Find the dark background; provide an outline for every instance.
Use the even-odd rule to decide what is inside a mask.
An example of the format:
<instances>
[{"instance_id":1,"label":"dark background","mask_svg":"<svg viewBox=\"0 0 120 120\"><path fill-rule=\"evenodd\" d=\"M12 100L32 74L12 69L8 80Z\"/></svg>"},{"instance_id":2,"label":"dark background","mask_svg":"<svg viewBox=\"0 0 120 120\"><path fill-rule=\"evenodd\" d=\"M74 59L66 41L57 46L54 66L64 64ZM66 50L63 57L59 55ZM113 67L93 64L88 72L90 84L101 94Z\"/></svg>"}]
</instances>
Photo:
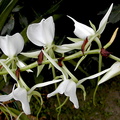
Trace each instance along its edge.
<instances>
[{"instance_id":1,"label":"dark background","mask_svg":"<svg viewBox=\"0 0 120 120\"><path fill-rule=\"evenodd\" d=\"M52 6L61 0L43 0L45 1L39 0L27 0L23 2L24 7L22 10L23 13L27 16L28 20L28 24L29 24L36 18L43 15L43 17L48 18L50 15L59 14L63 16L59 19L55 21L55 25L56 29L55 34L61 39L64 37L76 37L73 33L74 28L74 24L72 20L65 16L68 15L72 17L77 20L77 21L87 25L90 26L89 21L90 20L96 27L96 29L98 29L99 23L103 17L105 15L103 14L99 15L99 12L106 10L107 11L111 4L112 2L114 5L114 6L118 5L120 2L119 0L106 0L102 1L98 0L87 0L89 1L83 0L62 0L62 1L57 9L52 13L44 15L45 12ZM120 21L116 23L108 23L104 31L101 36L101 41L104 46L110 39L115 29L120 26ZM120 57L120 33L119 30L116 38L112 45L107 49L110 52L112 52L112 54L117 56ZM114 60L103 58L103 60L105 63L108 68L114 61ZM65 43L69 41L65 40L62 42Z\"/></svg>"}]
</instances>

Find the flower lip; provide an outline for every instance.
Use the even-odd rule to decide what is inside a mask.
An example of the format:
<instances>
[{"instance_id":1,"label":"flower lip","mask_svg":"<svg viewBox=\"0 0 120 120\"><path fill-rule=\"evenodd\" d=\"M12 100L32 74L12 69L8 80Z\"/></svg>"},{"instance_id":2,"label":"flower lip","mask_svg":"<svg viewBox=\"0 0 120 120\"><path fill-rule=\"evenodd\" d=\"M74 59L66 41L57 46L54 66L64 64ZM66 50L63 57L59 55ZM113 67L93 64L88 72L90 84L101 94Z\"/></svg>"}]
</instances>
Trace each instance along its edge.
<instances>
[{"instance_id":1,"label":"flower lip","mask_svg":"<svg viewBox=\"0 0 120 120\"><path fill-rule=\"evenodd\" d=\"M11 36L9 35L4 36L0 36L0 47L3 52L6 56L11 57L15 56L20 53L23 49L24 45L24 40L20 33L15 33L15 34Z\"/></svg>"},{"instance_id":2,"label":"flower lip","mask_svg":"<svg viewBox=\"0 0 120 120\"><path fill-rule=\"evenodd\" d=\"M16 100L20 101L22 105L22 108L25 113L25 114L29 115L27 114L31 114L30 107L27 97L27 93L26 89L18 87L19 88L16 88L13 92L13 98ZM18 93L19 93L19 94L18 95ZM22 97L21 98L21 96L22 96Z\"/></svg>"},{"instance_id":3,"label":"flower lip","mask_svg":"<svg viewBox=\"0 0 120 120\"><path fill-rule=\"evenodd\" d=\"M46 96L49 97L53 96L58 93L63 94L63 93L67 96L68 96L70 100L74 105L77 110L79 107L79 105L76 93L76 83L71 80L66 79L65 81L64 79L63 83L62 81L56 90Z\"/></svg>"}]
</instances>

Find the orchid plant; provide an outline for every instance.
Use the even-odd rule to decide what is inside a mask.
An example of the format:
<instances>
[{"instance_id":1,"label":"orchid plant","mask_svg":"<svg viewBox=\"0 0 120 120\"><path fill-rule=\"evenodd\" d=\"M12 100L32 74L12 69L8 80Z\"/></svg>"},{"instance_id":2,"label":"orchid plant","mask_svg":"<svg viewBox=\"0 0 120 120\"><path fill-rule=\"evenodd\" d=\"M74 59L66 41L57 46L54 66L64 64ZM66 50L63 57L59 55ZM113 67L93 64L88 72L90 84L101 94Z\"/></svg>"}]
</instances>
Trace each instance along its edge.
<instances>
[{"instance_id":1,"label":"orchid plant","mask_svg":"<svg viewBox=\"0 0 120 120\"><path fill-rule=\"evenodd\" d=\"M77 97L77 89L80 88L83 92L84 101L86 98L86 92L84 87L83 82L96 78L98 78L97 87L101 84L114 77L120 74L120 58L116 57L106 50L113 42L116 36L118 29L116 29L111 38L106 45L102 46L100 38L101 35L104 31L108 21L111 12L113 7L113 2L109 8L107 12L101 21L97 31L95 26L90 22L91 27L76 21L75 19L68 15L66 17L70 18L74 23L75 27L74 32L77 38L66 37L73 43L58 45L56 45L54 41L55 37L55 24L53 16L43 19L37 23L33 23L28 25L26 33L27 37L33 44L39 48L38 50L23 52L24 46L24 37L20 33L16 33L12 35L0 36L0 48L3 53L5 57L4 59L0 58L0 75L4 75L3 76L7 84L7 73L15 80L12 91L6 95L0 95L0 102L5 102L13 99L20 102L22 106L22 111L27 115L32 114L30 104L32 97L35 97L42 107L43 103L43 100L40 92L35 88L45 87L49 85L55 84L55 91L47 93L47 99L55 95L57 96L58 105L57 107L58 111L59 109L58 116L60 112L63 105L69 100L73 103L74 106L77 110L79 107L79 101ZM80 59L76 65L75 70L79 67L80 64L87 56L92 54L99 54L98 69L98 73L92 75L86 76L83 78L78 78L74 75L66 64L67 61L72 60L78 58ZM53 78L52 80L45 80L30 87L27 84L22 78L21 72L24 71L30 72L34 74L34 69L32 69L37 67L37 73L36 77L38 77L44 69L44 65L49 65L49 70L52 74ZM108 57L116 61L109 69L102 70L102 57ZM27 59L35 58L36 61L27 65L24 61L19 58L19 54L23 56L29 58ZM66 95L66 100L62 103L60 102L60 98L58 93ZM97 43L98 47L97 49L91 49L92 43L94 41ZM75 52L69 52L73 50ZM9 108L10 113L12 113ZM81 70L82 71L85 73L85 71ZM103 75L102 77L101 79L101 75Z\"/></svg>"}]
</instances>

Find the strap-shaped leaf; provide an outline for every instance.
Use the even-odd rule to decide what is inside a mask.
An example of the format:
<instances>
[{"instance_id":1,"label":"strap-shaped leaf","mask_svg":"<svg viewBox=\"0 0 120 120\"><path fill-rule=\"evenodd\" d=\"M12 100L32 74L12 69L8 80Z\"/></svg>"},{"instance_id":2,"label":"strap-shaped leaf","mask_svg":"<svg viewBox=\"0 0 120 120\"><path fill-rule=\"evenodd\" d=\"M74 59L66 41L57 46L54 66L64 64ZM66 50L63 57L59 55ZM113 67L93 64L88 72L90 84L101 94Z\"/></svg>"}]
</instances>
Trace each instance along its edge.
<instances>
[{"instance_id":1,"label":"strap-shaped leaf","mask_svg":"<svg viewBox=\"0 0 120 120\"><path fill-rule=\"evenodd\" d=\"M19 0L11 0L7 6L6 8L5 6L5 8L1 14L0 15L0 31L1 31L4 25L4 23L5 23L7 18L16 4L18 1Z\"/></svg>"}]
</instances>

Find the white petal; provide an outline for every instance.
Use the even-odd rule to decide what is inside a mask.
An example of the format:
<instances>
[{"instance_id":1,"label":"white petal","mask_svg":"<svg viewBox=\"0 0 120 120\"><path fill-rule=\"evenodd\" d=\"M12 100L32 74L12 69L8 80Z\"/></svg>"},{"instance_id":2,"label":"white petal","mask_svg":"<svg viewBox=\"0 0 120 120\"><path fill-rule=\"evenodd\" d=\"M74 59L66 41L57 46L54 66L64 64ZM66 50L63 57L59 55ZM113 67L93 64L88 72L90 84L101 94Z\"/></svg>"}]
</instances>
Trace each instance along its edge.
<instances>
[{"instance_id":1,"label":"white petal","mask_svg":"<svg viewBox=\"0 0 120 120\"><path fill-rule=\"evenodd\" d=\"M86 39L86 37L90 36L95 34L94 30L90 27L89 27L86 25L78 22L74 19L72 17L68 16L69 18L73 20L75 28L74 33L76 36L82 39Z\"/></svg>"},{"instance_id":2,"label":"white petal","mask_svg":"<svg viewBox=\"0 0 120 120\"><path fill-rule=\"evenodd\" d=\"M52 43L54 36L55 28L53 20L53 18L51 17L47 18L46 20L44 19L42 19L40 23L36 23L29 25L27 31L27 35L31 42L36 45L39 46L43 46L50 45Z\"/></svg>"},{"instance_id":3,"label":"white petal","mask_svg":"<svg viewBox=\"0 0 120 120\"><path fill-rule=\"evenodd\" d=\"M8 95L0 95L0 101L3 102L11 100L13 98L13 94L11 93Z\"/></svg>"},{"instance_id":4,"label":"white petal","mask_svg":"<svg viewBox=\"0 0 120 120\"><path fill-rule=\"evenodd\" d=\"M53 17L51 15L50 17L46 19L43 23L43 27L45 40L44 43L47 45L51 45L53 41L55 32L55 25L53 21Z\"/></svg>"},{"instance_id":5,"label":"white petal","mask_svg":"<svg viewBox=\"0 0 120 120\"><path fill-rule=\"evenodd\" d=\"M68 44L64 44L60 46L60 45L55 47L55 51L59 53L63 53L68 52L75 49L81 49L81 47L83 43L83 41L79 41L79 42Z\"/></svg>"},{"instance_id":6,"label":"white petal","mask_svg":"<svg viewBox=\"0 0 120 120\"><path fill-rule=\"evenodd\" d=\"M112 10L113 4L114 3L112 3L107 12L101 21L99 25L99 27L97 31L98 32L101 34L104 30L106 26L108 19L109 16Z\"/></svg>"},{"instance_id":7,"label":"white petal","mask_svg":"<svg viewBox=\"0 0 120 120\"><path fill-rule=\"evenodd\" d=\"M50 93L46 96L49 97L53 96L58 93L62 94L66 91L68 83L69 83L69 80L65 80L61 83L60 84L57 88L56 90L51 93Z\"/></svg>"},{"instance_id":8,"label":"white petal","mask_svg":"<svg viewBox=\"0 0 120 120\"><path fill-rule=\"evenodd\" d=\"M99 85L104 82L120 74L120 62L115 62L111 67L110 71L107 72L101 79L98 83L98 85Z\"/></svg>"},{"instance_id":9,"label":"white petal","mask_svg":"<svg viewBox=\"0 0 120 120\"><path fill-rule=\"evenodd\" d=\"M69 79L69 84L67 86L67 90L66 88L65 95L68 96L69 96L70 100L74 105L77 110L79 107L79 105L76 93L76 83L70 80Z\"/></svg>"},{"instance_id":10,"label":"white petal","mask_svg":"<svg viewBox=\"0 0 120 120\"><path fill-rule=\"evenodd\" d=\"M34 89L36 89L38 87L42 87L52 84L62 81L60 80L53 80L55 81L50 81L42 83L37 84L32 87L28 92L29 95Z\"/></svg>"},{"instance_id":11,"label":"white petal","mask_svg":"<svg viewBox=\"0 0 120 120\"><path fill-rule=\"evenodd\" d=\"M40 31L41 27L41 23L40 25L41 21L40 23L35 23L28 26L27 31L27 36L32 43L38 46L45 46L44 43L42 43L41 39L44 39L42 34L42 37Z\"/></svg>"},{"instance_id":12,"label":"white petal","mask_svg":"<svg viewBox=\"0 0 120 120\"><path fill-rule=\"evenodd\" d=\"M13 91L13 98L16 100L20 101L22 104L23 112L24 110L25 114L28 114L26 115L31 114L30 109L29 103L27 97L27 91L23 88L19 88L21 87L17 88Z\"/></svg>"},{"instance_id":13,"label":"white petal","mask_svg":"<svg viewBox=\"0 0 120 120\"><path fill-rule=\"evenodd\" d=\"M37 50L39 51L29 52L23 52L19 53L27 57L34 58L38 58L39 53L40 55L41 50Z\"/></svg>"},{"instance_id":14,"label":"white petal","mask_svg":"<svg viewBox=\"0 0 120 120\"><path fill-rule=\"evenodd\" d=\"M107 72L111 70L111 68L107 68L109 69L106 69L100 72L95 74L88 77L86 77L78 81L77 86L78 86L85 81L91 79L93 79Z\"/></svg>"},{"instance_id":15,"label":"white petal","mask_svg":"<svg viewBox=\"0 0 120 120\"><path fill-rule=\"evenodd\" d=\"M19 68L25 67L26 65L26 64L19 60L18 61L17 63L16 63ZM25 70L28 72L34 72L30 69L27 69L29 70Z\"/></svg>"},{"instance_id":16,"label":"white petal","mask_svg":"<svg viewBox=\"0 0 120 120\"><path fill-rule=\"evenodd\" d=\"M5 36L1 36L0 39L0 46L4 54L8 56L8 57L12 57L20 53L23 49L24 45L24 41L22 36L18 33L15 34L11 36L7 35Z\"/></svg>"}]
</instances>

